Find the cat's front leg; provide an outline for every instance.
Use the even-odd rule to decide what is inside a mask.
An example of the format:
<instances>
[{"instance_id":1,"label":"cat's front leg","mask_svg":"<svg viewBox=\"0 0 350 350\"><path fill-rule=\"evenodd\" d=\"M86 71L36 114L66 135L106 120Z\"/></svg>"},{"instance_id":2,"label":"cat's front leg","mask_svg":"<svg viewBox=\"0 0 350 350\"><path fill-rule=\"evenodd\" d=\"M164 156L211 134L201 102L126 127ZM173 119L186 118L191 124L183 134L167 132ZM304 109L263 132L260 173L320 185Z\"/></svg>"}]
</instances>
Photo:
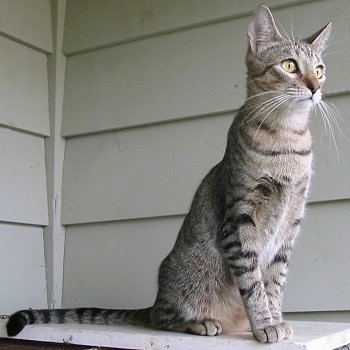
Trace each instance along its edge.
<instances>
[{"instance_id":1,"label":"cat's front leg","mask_svg":"<svg viewBox=\"0 0 350 350\"><path fill-rule=\"evenodd\" d=\"M293 330L287 323L283 321L282 310L282 303L285 284L287 276L289 262L293 246L300 229L300 223L304 213L305 200L304 195L307 192L308 182L300 182L300 185L291 196L289 204L289 211L284 221L280 227L280 231L277 233L278 239L281 243L280 247L272 259L264 273L265 290L268 298L270 311L274 322L281 324L285 331L287 339L293 336Z\"/></svg>"},{"instance_id":2,"label":"cat's front leg","mask_svg":"<svg viewBox=\"0 0 350 350\"><path fill-rule=\"evenodd\" d=\"M254 337L260 342L265 343L270 343L277 342L284 339L289 335L289 330L286 335L287 329L280 322L276 322L272 316L269 306L269 300L266 293L264 283L261 274L259 266L252 263L250 266L249 262L244 268L240 265L230 266L233 267L233 272L249 318ZM240 263L242 263L243 259L240 259ZM243 253L244 257L247 253ZM245 270L245 273L241 273Z\"/></svg>"},{"instance_id":3,"label":"cat's front leg","mask_svg":"<svg viewBox=\"0 0 350 350\"><path fill-rule=\"evenodd\" d=\"M266 294L268 298L269 307L274 323L278 324L284 329L285 333L285 338L291 338L293 335L293 331L291 327L287 323L283 321L282 310L281 312L282 304L283 294L287 275L288 263L290 257L290 253L291 249L289 246L282 246L275 256L267 269L264 280Z\"/></svg>"},{"instance_id":4,"label":"cat's front leg","mask_svg":"<svg viewBox=\"0 0 350 350\"><path fill-rule=\"evenodd\" d=\"M260 342L267 343L277 342L289 336L288 331L280 322L276 322L272 316L269 306L269 300L265 288L264 282L259 264L259 258L260 242L255 238L260 236L254 222L248 214L242 214L234 217L228 217L221 231L221 243L223 254L233 274L248 315L254 337Z\"/></svg>"}]
</instances>

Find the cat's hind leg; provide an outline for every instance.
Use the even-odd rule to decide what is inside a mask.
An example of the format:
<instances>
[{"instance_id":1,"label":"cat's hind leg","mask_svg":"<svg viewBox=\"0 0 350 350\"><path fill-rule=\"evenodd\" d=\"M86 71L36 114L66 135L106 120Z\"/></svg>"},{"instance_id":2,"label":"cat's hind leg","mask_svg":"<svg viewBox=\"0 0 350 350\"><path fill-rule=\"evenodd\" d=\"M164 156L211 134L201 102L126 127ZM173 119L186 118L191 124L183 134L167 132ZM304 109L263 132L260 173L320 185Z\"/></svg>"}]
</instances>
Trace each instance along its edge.
<instances>
[{"instance_id":1,"label":"cat's hind leg","mask_svg":"<svg viewBox=\"0 0 350 350\"><path fill-rule=\"evenodd\" d=\"M152 326L159 329L199 335L210 336L215 336L221 334L223 329L221 323L217 320L212 318L206 317L201 318L199 315L193 319L186 317L183 313L167 303L162 299L158 299L157 303L155 304L151 313L151 322Z\"/></svg>"}]
</instances>

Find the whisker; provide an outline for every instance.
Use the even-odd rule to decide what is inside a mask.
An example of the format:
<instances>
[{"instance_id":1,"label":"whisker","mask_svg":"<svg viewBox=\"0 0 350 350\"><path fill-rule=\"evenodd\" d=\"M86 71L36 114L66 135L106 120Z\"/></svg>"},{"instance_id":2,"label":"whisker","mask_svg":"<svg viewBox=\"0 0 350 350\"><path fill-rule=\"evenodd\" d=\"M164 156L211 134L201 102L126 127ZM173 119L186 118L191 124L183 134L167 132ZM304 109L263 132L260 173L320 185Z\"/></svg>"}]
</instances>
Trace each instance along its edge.
<instances>
[{"instance_id":1,"label":"whisker","mask_svg":"<svg viewBox=\"0 0 350 350\"><path fill-rule=\"evenodd\" d=\"M268 111L274 109L275 104L277 104L280 102L284 102L289 98L285 95L278 95L280 96L276 96L262 103L254 108L247 116L248 117L253 114L252 118L251 118L247 121L249 122L256 119L263 114ZM260 109L258 113L255 114L256 109L257 110Z\"/></svg>"},{"instance_id":2,"label":"whisker","mask_svg":"<svg viewBox=\"0 0 350 350\"><path fill-rule=\"evenodd\" d=\"M278 91L271 90L267 91L264 91L251 96L246 99L246 101L248 101L254 98L256 98L260 96L268 94L277 93L279 94L280 92Z\"/></svg>"},{"instance_id":3,"label":"whisker","mask_svg":"<svg viewBox=\"0 0 350 350\"><path fill-rule=\"evenodd\" d=\"M294 106L295 104L298 100L297 98L293 98L285 113L285 119L288 120L288 116L290 112ZM277 119L272 123L272 127L277 126L278 126L278 119Z\"/></svg>"},{"instance_id":4,"label":"whisker","mask_svg":"<svg viewBox=\"0 0 350 350\"><path fill-rule=\"evenodd\" d=\"M261 127L265 121L274 110L275 110L287 100L288 100L288 97L284 96L285 98L279 101L275 102L273 106L272 106L270 110L265 116L260 123L255 133L253 140L253 145L254 147L256 137Z\"/></svg>"},{"instance_id":5,"label":"whisker","mask_svg":"<svg viewBox=\"0 0 350 350\"><path fill-rule=\"evenodd\" d=\"M324 54L322 54L322 57L326 57L330 55L336 54L340 54L342 52L340 51L331 51L329 52L328 52Z\"/></svg>"},{"instance_id":6,"label":"whisker","mask_svg":"<svg viewBox=\"0 0 350 350\"><path fill-rule=\"evenodd\" d=\"M295 41L295 39L293 27L293 16L291 16L291 33L293 41L294 43Z\"/></svg>"},{"instance_id":7,"label":"whisker","mask_svg":"<svg viewBox=\"0 0 350 350\"><path fill-rule=\"evenodd\" d=\"M338 119L339 118L340 118L342 123L343 121L343 119L340 113L335 105L331 103L329 104L324 101L320 100L321 104L324 108L328 114L328 116L333 122L337 128L340 134L348 141L349 141L346 136L341 129L339 124Z\"/></svg>"},{"instance_id":8,"label":"whisker","mask_svg":"<svg viewBox=\"0 0 350 350\"><path fill-rule=\"evenodd\" d=\"M337 145L336 140L331 122L327 114L327 109L325 109L326 104L321 100L317 105L318 106L325 121L328 125L329 126L330 134L334 144L337 156L338 163L340 162L339 153Z\"/></svg>"},{"instance_id":9,"label":"whisker","mask_svg":"<svg viewBox=\"0 0 350 350\"><path fill-rule=\"evenodd\" d=\"M328 135L328 130L327 125L322 114L321 108L322 108L320 104L318 104L317 106L316 104L315 113L316 111L316 116L322 120L324 127L326 140L328 140L329 136Z\"/></svg>"},{"instance_id":10,"label":"whisker","mask_svg":"<svg viewBox=\"0 0 350 350\"><path fill-rule=\"evenodd\" d=\"M339 41L330 42L323 48L321 52L320 52L323 57L324 57L324 56L323 52L329 48L331 46L333 46L344 42L344 40L337 40Z\"/></svg>"},{"instance_id":11,"label":"whisker","mask_svg":"<svg viewBox=\"0 0 350 350\"><path fill-rule=\"evenodd\" d=\"M338 162L339 162L339 156L338 149L335 136L334 133L332 124L327 113L326 109L324 108L325 106L324 104L320 104L320 107L322 107L323 115L326 121L329 126L330 133L336 150Z\"/></svg>"},{"instance_id":12,"label":"whisker","mask_svg":"<svg viewBox=\"0 0 350 350\"><path fill-rule=\"evenodd\" d=\"M333 112L335 117L337 118L335 119L340 118L341 122L344 122L344 120L341 114L338 109L332 102L328 102L327 100L322 100L322 101L329 109L329 110Z\"/></svg>"},{"instance_id":13,"label":"whisker","mask_svg":"<svg viewBox=\"0 0 350 350\"><path fill-rule=\"evenodd\" d=\"M248 116L255 112L258 108L261 108L268 104L272 101L276 99L279 99L280 97L280 95L276 96L275 96L269 99L264 101L256 106L248 115Z\"/></svg>"},{"instance_id":14,"label":"whisker","mask_svg":"<svg viewBox=\"0 0 350 350\"><path fill-rule=\"evenodd\" d=\"M291 111L295 104L298 100L297 98L294 98L291 103L287 110L286 115L287 116L289 115L290 111Z\"/></svg>"},{"instance_id":15,"label":"whisker","mask_svg":"<svg viewBox=\"0 0 350 350\"><path fill-rule=\"evenodd\" d=\"M288 40L288 41L292 43L292 41L290 37L285 29L282 24L278 21L277 22L279 26L282 30Z\"/></svg>"},{"instance_id":16,"label":"whisker","mask_svg":"<svg viewBox=\"0 0 350 350\"><path fill-rule=\"evenodd\" d=\"M338 44L342 44L344 41L343 39L341 40L330 42L328 43L321 52L321 53L323 57L326 56L322 53L330 47Z\"/></svg>"}]
</instances>

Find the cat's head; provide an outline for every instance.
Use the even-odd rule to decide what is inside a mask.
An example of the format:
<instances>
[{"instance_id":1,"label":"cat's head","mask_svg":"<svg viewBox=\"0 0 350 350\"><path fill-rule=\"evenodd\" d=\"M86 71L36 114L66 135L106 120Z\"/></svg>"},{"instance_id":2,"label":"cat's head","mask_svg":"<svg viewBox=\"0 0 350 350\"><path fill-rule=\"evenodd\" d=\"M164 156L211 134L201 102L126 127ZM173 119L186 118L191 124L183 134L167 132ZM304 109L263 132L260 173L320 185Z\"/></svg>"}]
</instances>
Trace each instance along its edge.
<instances>
[{"instance_id":1,"label":"cat's head","mask_svg":"<svg viewBox=\"0 0 350 350\"><path fill-rule=\"evenodd\" d=\"M291 99L295 108L303 109L308 111L322 99L321 89L326 79L326 68L321 56L324 50L331 31L331 23L306 39L297 40L293 37L284 38L280 33L277 28L271 13L266 6L260 6L256 11L250 23L248 31L248 48L246 60L246 64L248 69L248 97L259 94L261 95L267 91L279 91Z\"/></svg>"}]
</instances>

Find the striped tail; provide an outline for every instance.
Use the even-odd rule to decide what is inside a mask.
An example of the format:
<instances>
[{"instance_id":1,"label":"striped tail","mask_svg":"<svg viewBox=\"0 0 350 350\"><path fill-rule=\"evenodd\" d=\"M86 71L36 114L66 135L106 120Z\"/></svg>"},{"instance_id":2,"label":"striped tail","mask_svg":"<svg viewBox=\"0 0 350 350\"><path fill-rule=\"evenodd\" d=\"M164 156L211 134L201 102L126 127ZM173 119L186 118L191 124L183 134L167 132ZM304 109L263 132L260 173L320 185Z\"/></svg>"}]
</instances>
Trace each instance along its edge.
<instances>
[{"instance_id":1,"label":"striped tail","mask_svg":"<svg viewBox=\"0 0 350 350\"><path fill-rule=\"evenodd\" d=\"M6 325L8 336L16 336L28 324L36 324L45 323L58 324L67 323L90 324L110 325L123 324L145 325L146 326L150 325L150 312L152 307L135 310L117 310L109 309L89 308L67 309L62 309L22 310L17 312L12 315Z\"/></svg>"}]
</instances>

